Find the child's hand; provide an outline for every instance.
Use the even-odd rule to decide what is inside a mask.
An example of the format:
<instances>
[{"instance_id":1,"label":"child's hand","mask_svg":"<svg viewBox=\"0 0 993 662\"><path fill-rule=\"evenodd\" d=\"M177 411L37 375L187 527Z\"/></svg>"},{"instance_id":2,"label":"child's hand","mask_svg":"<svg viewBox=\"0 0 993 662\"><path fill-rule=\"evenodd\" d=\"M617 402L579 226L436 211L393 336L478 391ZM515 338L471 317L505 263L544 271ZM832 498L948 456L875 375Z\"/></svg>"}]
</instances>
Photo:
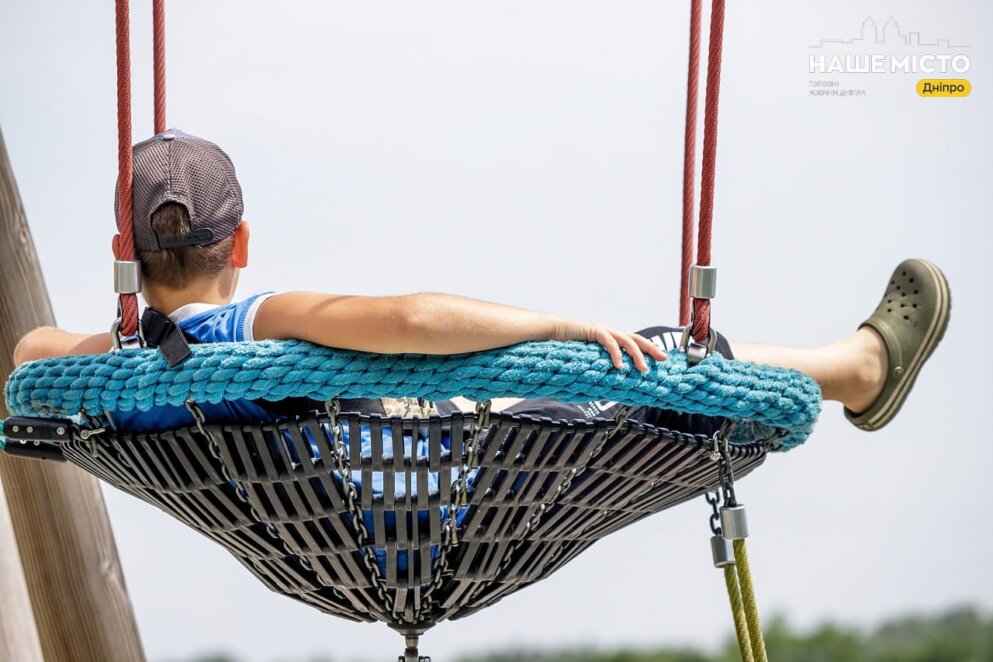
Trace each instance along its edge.
<instances>
[{"instance_id":1,"label":"child's hand","mask_svg":"<svg viewBox=\"0 0 993 662\"><path fill-rule=\"evenodd\" d=\"M565 340L579 340L589 342L596 342L606 349L615 368L619 369L623 368L623 353L627 353L631 358L636 368L641 372L645 372L649 370L645 356L647 355L659 361L666 360L666 354L654 343L641 335L617 330L600 324L574 322L565 328L558 339Z\"/></svg>"},{"instance_id":2,"label":"child's hand","mask_svg":"<svg viewBox=\"0 0 993 662\"><path fill-rule=\"evenodd\" d=\"M587 342L596 342L606 349L612 360L614 367L620 370L623 366L622 350L630 356L636 368L641 372L645 372L649 370L645 356L646 354L657 360L661 361L666 359L665 353L650 340L636 333L631 333L620 331L601 325L591 325L587 338Z\"/></svg>"}]
</instances>

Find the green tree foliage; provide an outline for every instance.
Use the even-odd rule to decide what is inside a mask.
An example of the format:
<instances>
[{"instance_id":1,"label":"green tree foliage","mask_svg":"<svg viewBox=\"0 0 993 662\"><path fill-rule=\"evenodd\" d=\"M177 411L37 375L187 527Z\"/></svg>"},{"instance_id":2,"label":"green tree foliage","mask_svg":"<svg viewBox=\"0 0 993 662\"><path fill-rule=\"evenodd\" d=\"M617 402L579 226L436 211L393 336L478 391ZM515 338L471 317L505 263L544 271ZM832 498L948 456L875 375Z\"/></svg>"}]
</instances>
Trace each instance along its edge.
<instances>
[{"instance_id":1,"label":"green tree foliage","mask_svg":"<svg viewBox=\"0 0 993 662\"><path fill-rule=\"evenodd\" d=\"M764 624L769 661L775 662L993 662L993 616L985 615L973 608L961 608L931 617L914 616L891 620L867 632L853 627L828 623L808 631L797 631L782 617L773 618ZM461 658L456 662L741 662L735 640L729 640L718 652L670 648L606 651L577 649L553 651L509 650L492 654L475 655ZM239 662L236 658L221 654L197 657L189 662ZM337 658L311 658L310 662L332 662L356 662ZM428 639L424 652L431 647ZM293 662L287 659L279 662Z\"/></svg>"},{"instance_id":2,"label":"green tree foliage","mask_svg":"<svg viewBox=\"0 0 993 662\"><path fill-rule=\"evenodd\" d=\"M782 617L772 618L764 627L768 657L773 662L993 662L993 617L985 617L975 609L962 608L934 617L908 617L890 621L869 632L829 623L805 632L798 632ZM709 654L700 651L671 649L604 651L510 651L496 655L464 657L458 662L740 662L741 658L735 641L729 640L719 653Z\"/></svg>"}]
</instances>

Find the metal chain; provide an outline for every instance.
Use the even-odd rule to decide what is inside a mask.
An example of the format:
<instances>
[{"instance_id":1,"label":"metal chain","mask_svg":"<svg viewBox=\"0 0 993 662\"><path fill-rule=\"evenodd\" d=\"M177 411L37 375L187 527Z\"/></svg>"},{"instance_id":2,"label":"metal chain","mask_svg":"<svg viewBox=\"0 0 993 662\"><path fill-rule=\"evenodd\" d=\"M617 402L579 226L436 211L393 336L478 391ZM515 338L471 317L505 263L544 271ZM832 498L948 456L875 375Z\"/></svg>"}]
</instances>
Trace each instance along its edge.
<instances>
[{"instance_id":1,"label":"metal chain","mask_svg":"<svg viewBox=\"0 0 993 662\"><path fill-rule=\"evenodd\" d=\"M477 468L481 433L490 426L491 400L477 402L467 442L464 446L458 469L458 475L452 486L448 517L443 526L443 540L439 550L439 557L435 563L431 581L422 590L420 608L415 611L415 622L420 622L423 616L433 610L432 594L443 584L449 571L448 563L451 551L460 544L457 532L457 518L461 509L468 506L468 477L471 470Z\"/></svg>"},{"instance_id":2,"label":"metal chain","mask_svg":"<svg viewBox=\"0 0 993 662\"><path fill-rule=\"evenodd\" d=\"M571 488L573 478L580 473L584 472L588 467L590 462L599 456L606 444L620 429L627 420L634 408L627 406L621 406L615 418L615 425L613 429L603 437L598 445L594 450L587 462L587 463L576 469L574 474L568 480L568 485L567 489ZM561 545L556 547L552 554L546 562L545 567L549 567L555 563L564 550L564 546ZM602 511L599 516L601 520L607 516L607 511ZM555 496L556 500L561 494ZM652 488L656 485L653 483Z\"/></svg>"},{"instance_id":3,"label":"metal chain","mask_svg":"<svg viewBox=\"0 0 993 662\"><path fill-rule=\"evenodd\" d=\"M706 492L705 498L712 511L709 517L709 522L712 533L718 536L723 535L722 528L720 524L720 510L722 499L727 506L737 506L734 488L734 473L729 448L729 442L735 423L729 419L724 421L720 427L711 438L711 448L706 452L709 459L718 463L718 471L719 487L712 492Z\"/></svg>"},{"instance_id":4,"label":"metal chain","mask_svg":"<svg viewBox=\"0 0 993 662\"><path fill-rule=\"evenodd\" d=\"M358 492L352 478L351 466L348 461L348 452L343 439L344 432L339 417L341 412L340 403L335 399L324 404L328 419L328 425L332 438L332 449L333 459L340 476L352 522L363 557L363 561L378 596L383 605L395 618L397 614L395 595L391 600L386 582L380 570L373 545L374 541L366 526Z\"/></svg>"},{"instance_id":5,"label":"metal chain","mask_svg":"<svg viewBox=\"0 0 993 662\"><path fill-rule=\"evenodd\" d=\"M721 501L721 490L716 490L712 493L705 493L705 500L711 505L712 512L709 518L710 528L714 536L721 536L722 532L720 524L720 514L719 510Z\"/></svg>"},{"instance_id":6,"label":"metal chain","mask_svg":"<svg viewBox=\"0 0 993 662\"><path fill-rule=\"evenodd\" d=\"M615 418L615 425L609 432L605 433L587 460L583 465L571 469L555 491L551 498L541 503L529 519L519 537L511 541L497 571L501 574L506 571L520 546L531 532L539 525L544 514L548 509L556 505L561 496L569 491L576 476L586 471L590 463L598 457L608 442L621 428L632 412L633 407L621 406ZM554 563L565 547L559 546L545 564L546 568Z\"/></svg>"},{"instance_id":7,"label":"metal chain","mask_svg":"<svg viewBox=\"0 0 993 662\"><path fill-rule=\"evenodd\" d=\"M251 516L256 522L265 526L266 531L269 536L280 543L286 554L297 559L300 564L306 569L314 572L316 579L324 586L331 589L336 598L348 603L347 597L338 589L325 580L320 573L316 572L310 560L292 547L280 534L278 529L271 523L265 521L261 514L251 502L248 491L244 484L232 476L223 458L220 447L212 431L206 427L206 417L200 406L191 400L187 400L184 404L194 418L197 430L207 441L210 454L217 461L224 479L235 486L235 492L238 497L248 508Z\"/></svg>"},{"instance_id":8,"label":"metal chain","mask_svg":"<svg viewBox=\"0 0 993 662\"><path fill-rule=\"evenodd\" d=\"M737 505L734 486L734 472L729 450L729 441L733 430L734 422L730 420L726 420L715 435L715 439L719 441L721 459L720 460L720 478L722 495L726 505L732 507Z\"/></svg>"},{"instance_id":9,"label":"metal chain","mask_svg":"<svg viewBox=\"0 0 993 662\"><path fill-rule=\"evenodd\" d=\"M725 503L729 506L737 505L734 488L734 473L729 449L729 445L735 422L727 418L713 435L710 440L712 445L706 452L707 457L712 461L718 463L718 476L720 485L716 495L718 506L722 496ZM707 501L716 509L715 505L708 494Z\"/></svg>"}]
</instances>

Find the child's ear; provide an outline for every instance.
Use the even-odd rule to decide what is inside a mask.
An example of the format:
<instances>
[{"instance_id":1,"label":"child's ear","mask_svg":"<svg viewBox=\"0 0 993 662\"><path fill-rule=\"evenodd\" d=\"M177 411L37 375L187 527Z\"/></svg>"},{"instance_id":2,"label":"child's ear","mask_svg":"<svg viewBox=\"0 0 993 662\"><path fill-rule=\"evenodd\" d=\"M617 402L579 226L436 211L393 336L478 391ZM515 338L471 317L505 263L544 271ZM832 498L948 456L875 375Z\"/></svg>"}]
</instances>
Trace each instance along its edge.
<instances>
[{"instance_id":1,"label":"child's ear","mask_svg":"<svg viewBox=\"0 0 993 662\"><path fill-rule=\"evenodd\" d=\"M120 234L115 234L112 239L112 251L114 256L117 260L121 259L120 256Z\"/></svg>"},{"instance_id":2,"label":"child's ear","mask_svg":"<svg viewBox=\"0 0 993 662\"><path fill-rule=\"evenodd\" d=\"M248 223L243 220L236 229L234 233L234 243L232 251L232 266L239 268L245 268L248 264L248 249L250 234Z\"/></svg>"}]
</instances>

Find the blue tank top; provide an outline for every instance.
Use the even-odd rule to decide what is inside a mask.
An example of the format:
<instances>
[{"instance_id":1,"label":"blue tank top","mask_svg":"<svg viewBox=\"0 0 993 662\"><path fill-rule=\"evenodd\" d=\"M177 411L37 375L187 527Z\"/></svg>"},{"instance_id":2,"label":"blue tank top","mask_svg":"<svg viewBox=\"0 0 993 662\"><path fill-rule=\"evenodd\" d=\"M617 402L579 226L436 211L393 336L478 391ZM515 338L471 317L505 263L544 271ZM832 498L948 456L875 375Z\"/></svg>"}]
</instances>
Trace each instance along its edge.
<instances>
[{"instance_id":1,"label":"blue tank top","mask_svg":"<svg viewBox=\"0 0 993 662\"><path fill-rule=\"evenodd\" d=\"M199 343L254 341L253 327L255 316L260 306L275 293L263 292L236 303L220 306L205 304L189 304L173 312L170 317L182 331ZM194 419L185 407L161 406L144 411L118 412L112 417L118 429L124 431L166 430L194 424ZM208 421L217 423L250 422L272 422L276 417L254 402L247 400L235 400L215 404L203 403L199 404Z\"/></svg>"}]
</instances>

